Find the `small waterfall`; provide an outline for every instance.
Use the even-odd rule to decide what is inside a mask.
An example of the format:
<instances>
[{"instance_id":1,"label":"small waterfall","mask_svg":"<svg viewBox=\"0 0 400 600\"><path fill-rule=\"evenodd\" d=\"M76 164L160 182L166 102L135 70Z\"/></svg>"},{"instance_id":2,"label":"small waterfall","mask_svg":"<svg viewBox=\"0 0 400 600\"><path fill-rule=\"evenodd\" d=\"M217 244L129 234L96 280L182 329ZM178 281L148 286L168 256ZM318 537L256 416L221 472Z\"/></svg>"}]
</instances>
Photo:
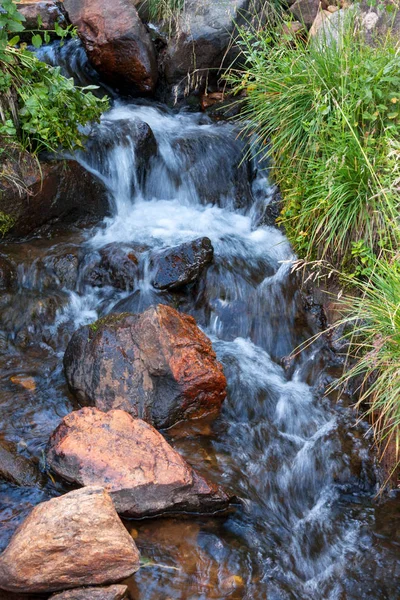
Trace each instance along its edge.
<instances>
[{"instance_id":1,"label":"small waterfall","mask_svg":"<svg viewBox=\"0 0 400 600\"><path fill-rule=\"evenodd\" d=\"M133 597L143 600L166 598L276 600L396 600L396 575L398 566L389 534L374 534L379 512L372 500L377 488L374 462L365 439L365 426L355 423L354 415L342 402L337 404L315 392L319 377L330 377L329 355L322 341L293 359L288 369L285 360L297 346L315 332L315 325L303 309L297 279L291 272L292 250L283 233L262 219L275 194L268 182L268 171L254 159L245 160L250 150L232 123L214 123L205 115L142 102L117 102L90 133L86 150L76 158L103 181L109 191L113 212L98 229L79 239L79 274L72 289L62 291L68 298L48 330L53 337L62 332L52 352L46 347L51 365L39 380L35 409L25 403L14 409L23 426L3 413L1 427L24 436L29 450L39 456L55 423L71 408L59 365L68 331L109 312L142 310L154 302L172 303L193 316L211 339L227 376L229 392L219 419L199 434L196 430L166 432L173 444L198 468L235 492L241 502L236 512L221 519L198 520L195 524L171 518L134 525L142 551L157 563L173 564L173 569L142 569L130 584ZM205 236L211 239L215 258L198 283L177 294L156 290L151 283L151 253ZM98 285L86 275L108 244L136 244L142 248L134 289L117 289L108 284ZM82 79L89 73L78 42L72 41L61 48L56 46L42 50L41 58L66 66ZM20 270L20 289L47 288L36 259ZM25 353L18 364L26 363L33 372L40 373L42 356ZM13 403L11 390L7 389L9 403Z\"/></svg>"}]
</instances>

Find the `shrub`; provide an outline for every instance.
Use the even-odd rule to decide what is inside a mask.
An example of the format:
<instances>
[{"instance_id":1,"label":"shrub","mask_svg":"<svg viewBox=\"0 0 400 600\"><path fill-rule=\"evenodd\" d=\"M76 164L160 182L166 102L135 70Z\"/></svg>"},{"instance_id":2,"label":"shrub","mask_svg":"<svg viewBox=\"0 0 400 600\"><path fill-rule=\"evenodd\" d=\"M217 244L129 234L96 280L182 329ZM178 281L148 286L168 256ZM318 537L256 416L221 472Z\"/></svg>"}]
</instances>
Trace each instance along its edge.
<instances>
[{"instance_id":1,"label":"shrub","mask_svg":"<svg viewBox=\"0 0 400 600\"><path fill-rule=\"evenodd\" d=\"M350 344L350 356L354 364L339 381L339 387L347 384L350 380L359 381L359 397L357 405L370 420L374 428L376 442L383 454L390 445L394 448L398 466L400 458L400 267L397 255L393 261L384 260L377 263L370 279L366 282L356 282L358 294L354 297L345 299L345 317L341 323L351 325L351 332L348 336Z\"/></svg>"},{"instance_id":2,"label":"shrub","mask_svg":"<svg viewBox=\"0 0 400 600\"><path fill-rule=\"evenodd\" d=\"M27 50L25 43L16 48L19 41L18 35L9 39L10 35L23 30L23 16L19 14L12 0L3 0L0 16L0 135L6 143L14 143L17 139L24 148L34 153L44 150L55 152L61 148L72 151L82 146L83 135L81 126L90 121L96 121L108 106L108 99L97 99L90 91L94 86L83 88L75 87L73 80L62 76L59 68L54 68L39 61L33 53ZM31 39L38 47L42 42L41 34L35 33Z\"/></svg>"},{"instance_id":3,"label":"shrub","mask_svg":"<svg viewBox=\"0 0 400 600\"><path fill-rule=\"evenodd\" d=\"M353 13L349 10L349 15L343 22L337 37L308 42L304 39L265 30L240 30L238 42L242 49L243 69L229 72L227 77L236 92L246 91L241 114L246 134L256 133L263 143L264 151L272 158L272 173L282 192L283 204L281 220L297 252L306 259L326 259L354 274L365 274L366 256L372 265L383 247L392 247L397 244L400 120L400 54L391 36L376 41L374 48L366 44Z\"/></svg>"}]
</instances>

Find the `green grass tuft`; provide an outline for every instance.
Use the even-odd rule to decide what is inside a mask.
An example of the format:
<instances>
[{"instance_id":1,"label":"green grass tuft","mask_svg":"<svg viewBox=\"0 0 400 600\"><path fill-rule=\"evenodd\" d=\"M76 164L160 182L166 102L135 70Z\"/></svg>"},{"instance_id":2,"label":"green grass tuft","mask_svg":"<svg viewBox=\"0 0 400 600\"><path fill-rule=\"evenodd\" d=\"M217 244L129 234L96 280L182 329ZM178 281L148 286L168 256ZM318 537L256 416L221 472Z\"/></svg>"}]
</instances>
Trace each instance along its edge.
<instances>
[{"instance_id":1,"label":"green grass tuft","mask_svg":"<svg viewBox=\"0 0 400 600\"><path fill-rule=\"evenodd\" d=\"M297 252L305 259L325 259L356 274L362 269L368 252L372 263L383 247L392 248L398 235L400 122L400 55L396 44L389 36L376 41L374 48L365 43L352 12L344 20L337 40L306 41L300 37L264 30L240 30L239 41L242 51L243 69L229 72L228 81L238 93L245 91L241 115L246 135L257 134L264 152L272 159L272 173L282 192L283 200L282 222ZM365 243L367 251L359 246Z\"/></svg>"}]
</instances>

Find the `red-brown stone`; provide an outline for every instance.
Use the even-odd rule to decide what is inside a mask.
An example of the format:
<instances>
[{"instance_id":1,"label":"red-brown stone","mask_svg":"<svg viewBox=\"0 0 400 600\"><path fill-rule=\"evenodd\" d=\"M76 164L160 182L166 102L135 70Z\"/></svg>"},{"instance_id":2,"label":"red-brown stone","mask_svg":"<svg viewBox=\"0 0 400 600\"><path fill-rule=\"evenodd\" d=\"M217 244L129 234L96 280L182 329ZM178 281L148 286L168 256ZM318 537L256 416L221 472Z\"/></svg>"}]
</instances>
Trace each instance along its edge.
<instances>
[{"instance_id":1,"label":"red-brown stone","mask_svg":"<svg viewBox=\"0 0 400 600\"><path fill-rule=\"evenodd\" d=\"M64 0L64 6L68 13L70 20L78 29L79 35L84 45L90 61L108 83L132 93L146 94L154 92L158 73L155 52L150 35L140 19L135 7L135 2L129 0Z\"/></svg>"},{"instance_id":2,"label":"red-brown stone","mask_svg":"<svg viewBox=\"0 0 400 600\"><path fill-rule=\"evenodd\" d=\"M12 592L36 593L56 591L79 587L83 585L100 585L121 580L136 572L139 567L139 553L133 540L119 519L110 496L102 487L86 487L37 505L15 533L6 549L0 557L0 588Z\"/></svg>"},{"instance_id":3,"label":"red-brown stone","mask_svg":"<svg viewBox=\"0 0 400 600\"><path fill-rule=\"evenodd\" d=\"M82 485L100 485L109 491L114 502L117 512L132 517L141 517L168 512L213 512L227 506L228 498L225 493L196 473L152 426L139 419L133 419L127 412L115 410L105 413L95 408L85 408L66 416L50 438L47 454L47 461L53 471L67 480Z\"/></svg>"}]
</instances>

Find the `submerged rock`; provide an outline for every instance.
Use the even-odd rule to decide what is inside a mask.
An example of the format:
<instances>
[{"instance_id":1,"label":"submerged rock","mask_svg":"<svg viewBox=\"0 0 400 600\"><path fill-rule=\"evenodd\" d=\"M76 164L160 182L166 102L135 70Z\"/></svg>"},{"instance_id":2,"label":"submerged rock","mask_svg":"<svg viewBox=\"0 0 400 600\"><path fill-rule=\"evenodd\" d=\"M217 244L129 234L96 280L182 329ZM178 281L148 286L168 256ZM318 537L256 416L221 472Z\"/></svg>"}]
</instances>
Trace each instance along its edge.
<instances>
[{"instance_id":1,"label":"submerged rock","mask_svg":"<svg viewBox=\"0 0 400 600\"><path fill-rule=\"evenodd\" d=\"M47 461L53 471L68 481L82 485L100 485L109 491L118 513L131 517L142 517L169 512L213 512L227 506L229 500L224 492L198 475L152 426L139 419L133 419L127 412L115 410L105 413L95 408L84 408L66 416L50 438L47 453Z\"/></svg>"},{"instance_id":2,"label":"submerged rock","mask_svg":"<svg viewBox=\"0 0 400 600\"><path fill-rule=\"evenodd\" d=\"M64 5L68 13L70 20L78 29L79 35L84 45L90 61L107 83L129 93L144 94L153 92L156 84L158 75L155 51L150 35L140 19L135 7L135 2L128 0L114 0L110 2L106 0L64 0Z\"/></svg>"},{"instance_id":3,"label":"submerged rock","mask_svg":"<svg viewBox=\"0 0 400 600\"><path fill-rule=\"evenodd\" d=\"M186 243L154 253L151 258L151 268L153 272L152 283L155 288L163 290L168 289L175 289L194 282L199 276L204 267L212 261L213 257L213 247L209 238L205 237Z\"/></svg>"},{"instance_id":4,"label":"submerged rock","mask_svg":"<svg viewBox=\"0 0 400 600\"><path fill-rule=\"evenodd\" d=\"M146 250L145 246L138 244L128 244L115 242L107 245L100 249L92 263L88 265L84 278L86 282L92 285L99 286L110 285L123 290L132 290L137 279L139 271L139 258L141 253Z\"/></svg>"},{"instance_id":5,"label":"submerged rock","mask_svg":"<svg viewBox=\"0 0 400 600\"><path fill-rule=\"evenodd\" d=\"M0 290L7 290L13 287L16 280L16 268L12 262L4 255L0 255Z\"/></svg>"},{"instance_id":6,"label":"submerged rock","mask_svg":"<svg viewBox=\"0 0 400 600\"><path fill-rule=\"evenodd\" d=\"M226 381L221 365L217 361L210 341L201 331L192 317L179 313L171 307L160 304L147 310L141 314L128 314L110 315L90 326L86 326L75 332L67 348L64 358L65 373L70 388L82 404L91 405L105 411L120 408L161 428L170 426L186 418L195 418L218 410L226 395Z\"/></svg>"},{"instance_id":7,"label":"submerged rock","mask_svg":"<svg viewBox=\"0 0 400 600\"><path fill-rule=\"evenodd\" d=\"M127 597L128 587L125 585L113 585L106 587L89 587L70 590L51 596L51 600L122 600Z\"/></svg>"},{"instance_id":8,"label":"submerged rock","mask_svg":"<svg viewBox=\"0 0 400 600\"><path fill-rule=\"evenodd\" d=\"M13 592L36 593L57 591L87 585L99 585L120 580L129 576L139 569L139 553L133 540L119 519L109 495L105 490L99 487L87 487L37 505L15 533L6 549L0 557L0 588Z\"/></svg>"},{"instance_id":9,"label":"submerged rock","mask_svg":"<svg viewBox=\"0 0 400 600\"><path fill-rule=\"evenodd\" d=\"M18 454L17 450L13 444L0 440L0 480L2 479L20 486L34 486L38 483L40 476L39 472L35 465L28 459Z\"/></svg>"}]
</instances>

